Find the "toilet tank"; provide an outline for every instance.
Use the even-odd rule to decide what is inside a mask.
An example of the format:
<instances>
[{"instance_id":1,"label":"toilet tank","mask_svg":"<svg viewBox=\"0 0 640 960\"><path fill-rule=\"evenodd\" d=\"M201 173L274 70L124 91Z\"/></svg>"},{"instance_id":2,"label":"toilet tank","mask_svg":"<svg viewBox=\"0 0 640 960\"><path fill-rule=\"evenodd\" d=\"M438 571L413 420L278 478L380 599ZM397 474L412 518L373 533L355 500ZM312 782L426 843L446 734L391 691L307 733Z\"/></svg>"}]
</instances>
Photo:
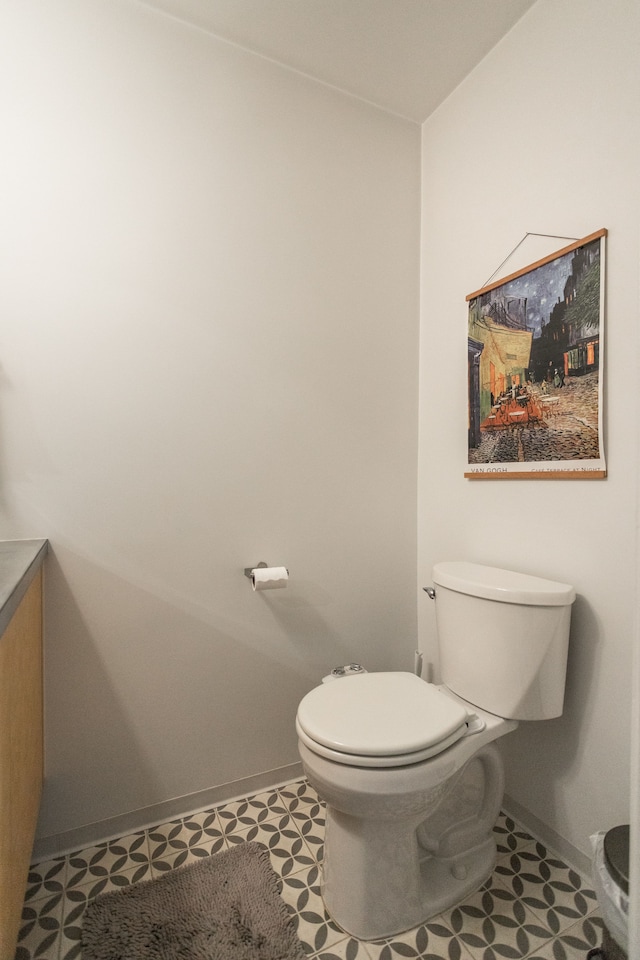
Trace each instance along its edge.
<instances>
[{"instance_id":1,"label":"toilet tank","mask_svg":"<svg viewBox=\"0 0 640 960\"><path fill-rule=\"evenodd\" d=\"M468 562L443 562L435 565L433 569L441 680L450 690L470 703L503 718L526 720L550 719L561 715L563 706L571 608L576 592L570 585L515 572Z\"/></svg>"}]
</instances>

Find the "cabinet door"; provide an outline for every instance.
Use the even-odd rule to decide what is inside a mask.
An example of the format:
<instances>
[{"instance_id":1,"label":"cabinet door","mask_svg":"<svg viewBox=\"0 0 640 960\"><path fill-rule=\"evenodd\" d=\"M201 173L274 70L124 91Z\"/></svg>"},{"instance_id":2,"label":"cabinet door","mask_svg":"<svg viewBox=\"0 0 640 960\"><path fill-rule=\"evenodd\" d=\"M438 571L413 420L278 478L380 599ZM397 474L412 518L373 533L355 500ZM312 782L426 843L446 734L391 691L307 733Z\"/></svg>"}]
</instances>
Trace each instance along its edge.
<instances>
[{"instance_id":1,"label":"cabinet door","mask_svg":"<svg viewBox=\"0 0 640 960\"><path fill-rule=\"evenodd\" d=\"M42 626L42 574L40 570L32 582L0 640L0 960L13 960L15 952L42 789L43 767Z\"/></svg>"}]
</instances>

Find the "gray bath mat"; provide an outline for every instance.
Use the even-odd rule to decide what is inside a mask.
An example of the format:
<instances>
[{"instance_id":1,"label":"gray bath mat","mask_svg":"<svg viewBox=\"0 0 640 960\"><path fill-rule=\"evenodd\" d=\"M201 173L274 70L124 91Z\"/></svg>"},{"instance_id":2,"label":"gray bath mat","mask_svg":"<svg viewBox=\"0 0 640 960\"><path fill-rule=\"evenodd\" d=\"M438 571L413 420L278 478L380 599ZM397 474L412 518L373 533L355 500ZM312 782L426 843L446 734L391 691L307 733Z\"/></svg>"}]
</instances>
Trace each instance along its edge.
<instances>
[{"instance_id":1,"label":"gray bath mat","mask_svg":"<svg viewBox=\"0 0 640 960\"><path fill-rule=\"evenodd\" d=\"M278 893L277 878L271 866L267 849L251 841L171 872L161 878L136 884L119 891L102 894L87 906L82 930L83 960L303 960L305 955L284 902Z\"/></svg>"}]
</instances>

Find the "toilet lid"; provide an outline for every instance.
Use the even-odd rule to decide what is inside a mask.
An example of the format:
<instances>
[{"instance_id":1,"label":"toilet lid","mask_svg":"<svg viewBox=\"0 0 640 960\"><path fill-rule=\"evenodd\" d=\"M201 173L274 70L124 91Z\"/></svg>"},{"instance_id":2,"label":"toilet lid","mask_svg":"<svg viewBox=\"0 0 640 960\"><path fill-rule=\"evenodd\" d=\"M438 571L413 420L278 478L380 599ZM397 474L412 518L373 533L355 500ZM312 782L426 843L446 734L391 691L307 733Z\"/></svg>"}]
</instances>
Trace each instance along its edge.
<instances>
[{"instance_id":1,"label":"toilet lid","mask_svg":"<svg viewBox=\"0 0 640 960\"><path fill-rule=\"evenodd\" d=\"M343 754L376 757L414 754L442 743L444 748L466 731L467 710L460 703L449 698L441 690L410 673L385 672L363 674L342 679L316 687L302 699L298 709L297 724L312 741Z\"/></svg>"}]
</instances>

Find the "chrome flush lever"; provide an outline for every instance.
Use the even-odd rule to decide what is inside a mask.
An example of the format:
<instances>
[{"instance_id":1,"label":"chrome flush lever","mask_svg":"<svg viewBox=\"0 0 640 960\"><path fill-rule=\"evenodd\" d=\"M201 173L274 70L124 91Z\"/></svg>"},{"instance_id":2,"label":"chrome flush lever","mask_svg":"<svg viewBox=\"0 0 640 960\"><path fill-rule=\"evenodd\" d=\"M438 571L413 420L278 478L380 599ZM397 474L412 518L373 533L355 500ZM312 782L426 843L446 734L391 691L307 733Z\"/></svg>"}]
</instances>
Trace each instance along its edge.
<instances>
[{"instance_id":1,"label":"chrome flush lever","mask_svg":"<svg viewBox=\"0 0 640 960\"><path fill-rule=\"evenodd\" d=\"M435 600L436 596L436 592L434 588L430 587L423 587L423 590L426 592L430 599Z\"/></svg>"}]
</instances>

